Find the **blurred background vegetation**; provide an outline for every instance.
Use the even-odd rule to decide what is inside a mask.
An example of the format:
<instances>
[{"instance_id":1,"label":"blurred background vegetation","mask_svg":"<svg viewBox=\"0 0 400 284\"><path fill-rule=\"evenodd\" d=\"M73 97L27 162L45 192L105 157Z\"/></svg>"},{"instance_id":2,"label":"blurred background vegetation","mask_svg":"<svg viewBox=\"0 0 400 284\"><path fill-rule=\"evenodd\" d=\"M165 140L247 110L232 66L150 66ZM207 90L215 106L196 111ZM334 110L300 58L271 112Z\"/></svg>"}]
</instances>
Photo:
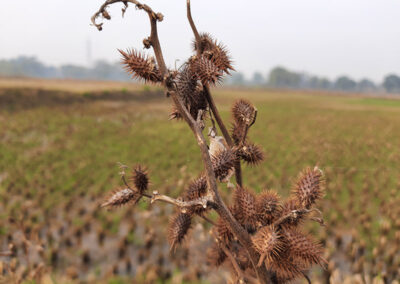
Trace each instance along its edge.
<instances>
[{"instance_id":1,"label":"blurred background vegetation","mask_svg":"<svg viewBox=\"0 0 400 284\"><path fill-rule=\"evenodd\" d=\"M0 256L0 282L14 283L120 283L225 283L227 275L223 267L218 271L207 265L205 252L210 243L209 226L199 219L191 231L190 240L172 254L165 239L166 223L174 210L170 205L158 204L151 206L143 200L137 207L127 207L108 212L98 207L111 190L121 185L117 162L131 166L140 163L148 167L152 184L150 189L177 197L187 184L203 170L197 143L185 123L167 120L172 104L158 88L127 83L84 81L1 78L0 85L0 252L12 252L6 256ZM275 189L283 196L287 196L299 171L305 167L317 165L324 170L327 181L326 197L320 207L325 218L326 228L312 223L306 225L326 247L325 255L330 263L326 271L318 269L310 274L314 283L393 283L400 276L400 206L400 150L400 101L395 98L382 98L352 94L271 89L217 88L213 92L225 120L230 121L229 109L234 100L243 97L253 102L258 109L258 119L250 134L252 141L263 145L267 160L257 168L244 167L244 184L256 190ZM226 201L232 197L223 185L221 190Z\"/></svg>"},{"instance_id":2,"label":"blurred background vegetation","mask_svg":"<svg viewBox=\"0 0 400 284\"><path fill-rule=\"evenodd\" d=\"M354 80L348 76L340 76L334 80L330 80L327 78L310 74L306 72L298 72L289 70L279 66L274 68L268 73L255 72L251 78L246 78L244 74L240 72L234 72L232 76L225 79L224 84L236 86L282 88L323 90L380 94L391 93L400 93L400 77L395 74L389 74L384 77L382 82L376 83L367 78L362 79L358 81ZM98 80L106 80L131 81L130 76L123 69L119 62L111 63L104 60L97 61L90 67L68 64L62 65L58 67L48 66L42 63L35 57L22 56L12 59L6 59L0 60L0 76L17 77L15 76L45 78L52 78Z\"/></svg>"}]
</instances>

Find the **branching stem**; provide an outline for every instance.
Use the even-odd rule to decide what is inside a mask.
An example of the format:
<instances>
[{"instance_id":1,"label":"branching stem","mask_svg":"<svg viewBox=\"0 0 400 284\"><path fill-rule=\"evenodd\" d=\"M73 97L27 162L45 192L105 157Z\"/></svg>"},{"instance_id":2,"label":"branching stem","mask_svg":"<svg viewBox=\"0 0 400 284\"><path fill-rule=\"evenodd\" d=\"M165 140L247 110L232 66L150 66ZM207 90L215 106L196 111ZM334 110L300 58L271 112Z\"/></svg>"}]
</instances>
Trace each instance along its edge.
<instances>
[{"instance_id":1,"label":"branching stem","mask_svg":"<svg viewBox=\"0 0 400 284\"><path fill-rule=\"evenodd\" d=\"M135 0L107 0L92 17L92 22L100 31L102 28L102 24L97 24L96 19L105 12L107 7L112 4L117 2L124 3L126 7L128 2L136 5L136 8L146 11L149 16L151 28L151 32L150 36L147 40L153 48L158 66L163 76L163 84L172 98L179 112L183 117L191 129L196 139L200 149L205 170L209 192L207 195L212 197L209 201L215 202L214 207L219 216L229 225L233 233L245 249L249 256L258 278L261 283L268 283L272 282L269 274L265 267L257 267L256 265L259 255L254 248L249 234L237 221L232 215L219 194L216 179L208 149L207 143L202 132L201 126L191 115L185 106L173 83L169 80L170 76L164 60L157 32L157 21L162 21L163 17L160 13L155 13L150 7ZM204 86L207 94L207 99L210 105L211 109L225 139L230 147L233 147L232 140L221 118L209 91L208 86ZM153 193L151 201L161 200L175 205L181 207L186 207L187 204L169 197ZM190 0L187 0L187 11L190 24L197 40L200 38L192 18L190 8ZM235 164L237 182L240 186L242 182L241 177L240 164ZM197 204L204 205L204 200L200 201L196 200Z\"/></svg>"}]
</instances>

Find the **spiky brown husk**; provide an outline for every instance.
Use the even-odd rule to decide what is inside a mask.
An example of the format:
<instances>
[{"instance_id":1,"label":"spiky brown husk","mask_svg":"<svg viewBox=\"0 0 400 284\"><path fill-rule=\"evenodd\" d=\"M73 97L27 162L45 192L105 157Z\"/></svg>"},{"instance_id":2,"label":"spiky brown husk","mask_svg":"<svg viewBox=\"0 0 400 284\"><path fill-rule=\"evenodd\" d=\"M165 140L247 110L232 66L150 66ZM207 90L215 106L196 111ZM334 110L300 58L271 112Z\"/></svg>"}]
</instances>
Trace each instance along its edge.
<instances>
[{"instance_id":1,"label":"spiky brown husk","mask_svg":"<svg viewBox=\"0 0 400 284\"><path fill-rule=\"evenodd\" d=\"M234 205L235 217L237 217L238 221L249 230L254 230L257 225L257 220L256 199L254 193L242 187L236 186L234 193Z\"/></svg>"},{"instance_id":2,"label":"spiky brown husk","mask_svg":"<svg viewBox=\"0 0 400 284\"><path fill-rule=\"evenodd\" d=\"M264 226L258 230L256 234L252 238L252 240L254 247L260 254L264 258L268 261L272 261L273 257L277 258L285 247L285 243L283 242L282 237L280 233L277 229L272 226Z\"/></svg>"},{"instance_id":3,"label":"spiky brown husk","mask_svg":"<svg viewBox=\"0 0 400 284\"><path fill-rule=\"evenodd\" d=\"M324 180L322 171L316 167L312 170L309 168L307 168L299 175L295 184L292 191L293 194L297 199L301 205L308 209L317 201L322 198L323 194Z\"/></svg>"},{"instance_id":4,"label":"spiky brown husk","mask_svg":"<svg viewBox=\"0 0 400 284\"><path fill-rule=\"evenodd\" d=\"M148 188L149 184L149 179L148 174L146 169L140 165L136 165L132 172L132 176L131 179L133 182L136 188L141 194L145 192Z\"/></svg>"},{"instance_id":5,"label":"spiky brown husk","mask_svg":"<svg viewBox=\"0 0 400 284\"><path fill-rule=\"evenodd\" d=\"M141 197L140 193L129 188L125 188L114 191L108 198L107 198L103 204L101 204L101 207L117 207L125 205L129 203L137 203Z\"/></svg>"},{"instance_id":6,"label":"spiky brown husk","mask_svg":"<svg viewBox=\"0 0 400 284\"><path fill-rule=\"evenodd\" d=\"M147 82L157 83L162 82L162 74L158 69L156 65L155 60L144 55L140 52L133 49L131 49L126 52L121 50L119 50L122 56L122 62L125 66L125 69L127 72L132 74L133 78L141 79Z\"/></svg>"},{"instance_id":7,"label":"spiky brown husk","mask_svg":"<svg viewBox=\"0 0 400 284\"><path fill-rule=\"evenodd\" d=\"M218 238L220 241L226 245L229 245L232 240L234 239L234 235L232 233L228 224L221 218L219 218L217 222L216 227Z\"/></svg>"},{"instance_id":8,"label":"spiky brown husk","mask_svg":"<svg viewBox=\"0 0 400 284\"><path fill-rule=\"evenodd\" d=\"M306 217L307 213L301 211L303 208L299 203L297 199L291 198L285 202L282 208L281 214L279 217L285 216L289 215L290 217L285 219L285 221L280 225L287 227L295 227L302 223ZM300 210L300 212L293 215L291 213L295 210Z\"/></svg>"},{"instance_id":9,"label":"spiky brown husk","mask_svg":"<svg viewBox=\"0 0 400 284\"><path fill-rule=\"evenodd\" d=\"M191 181L187 188L185 192L184 199L187 200L192 200L197 199L203 196L207 193L207 181L206 177L203 175L198 178Z\"/></svg>"},{"instance_id":10,"label":"spiky brown husk","mask_svg":"<svg viewBox=\"0 0 400 284\"><path fill-rule=\"evenodd\" d=\"M213 39L211 35L207 33L202 33L204 34L200 34L200 39L199 43L194 42L193 47L195 51L199 50L200 54L204 56L214 63L220 71L227 72L225 73L229 74L229 70L235 70L232 66L232 60L231 60L226 47L222 44Z\"/></svg>"},{"instance_id":11,"label":"spiky brown husk","mask_svg":"<svg viewBox=\"0 0 400 284\"><path fill-rule=\"evenodd\" d=\"M196 75L197 79L199 79L204 85L207 84L212 84L214 85L222 80L222 73L214 63L205 57L203 56L199 56L201 57L194 57L190 62L192 72Z\"/></svg>"},{"instance_id":12,"label":"spiky brown husk","mask_svg":"<svg viewBox=\"0 0 400 284\"><path fill-rule=\"evenodd\" d=\"M229 70L235 70L232 66L232 60L231 60L226 47L225 46L221 44L217 44L213 50L211 51L206 51L204 54L209 60L213 62L216 67L221 71L226 72L224 73L230 74Z\"/></svg>"},{"instance_id":13,"label":"spiky brown husk","mask_svg":"<svg viewBox=\"0 0 400 284\"><path fill-rule=\"evenodd\" d=\"M193 200L197 199L204 196L207 192L207 188L208 186L206 177L203 175L198 178L191 181L184 194L184 200L190 201ZM197 214L201 214L210 209L209 208L209 207L205 208L201 205L197 205L190 208L193 212Z\"/></svg>"},{"instance_id":14,"label":"spiky brown husk","mask_svg":"<svg viewBox=\"0 0 400 284\"><path fill-rule=\"evenodd\" d=\"M232 107L232 112L235 122L240 125L244 124L249 125L254 121L256 113L256 109L249 101L242 99L240 99L236 101Z\"/></svg>"},{"instance_id":15,"label":"spiky brown husk","mask_svg":"<svg viewBox=\"0 0 400 284\"><path fill-rule=\"evenodd\" d=\"M279 195L274 191L270 191L264 190L261 194L257 195L256 199L256 203L257 219L262 225L266 225L270 224L277 219L280 214L281 210L280 199Z\"/></svg>"},{"instance_id":16,"label":"spiky brown husk","mask_svg":"<svg viewBox=\"0 0 400 284\"><path fill-rule=\"evenodd\" d=\"M287 255L280 255L277 257L273 257L271 261L268 261L264 262L265 265L267 269L275 273L278 281L278 283L285 283L294 279L300 276L301 276L301 269L293 263Z\"/></svg>"},{"instance_id":17,"label":"spiky brown husk","mask_svg":"<svg viewBox=\"0 0 400 284\"><path fill-rule=\"evenodd\" d=\"M289 251L294 263L295 263L303 269L308 269L311 265L316 264L323 266L326 262L322 255L323 254L323 250L322 246L313 240L311 236L303 234L303 233L296 229L284 229L283 232L283 237L288 246Z\"/></svg>"},{"instance_id":18,"label":"spiky brown husk","mask_svg":"<svg viewBox=\"0 0 400 284\"><path fill-rule=\"evenodd\" d=\"M223 264L227 257L223 250L218 243L213 243L213 244L209 249L207 252L207 261L209 265L213 266L218 267L222 264Z\"/></svg>"},{"instance_id":19,"label":"spiky brown husk","mask_svg":"<svg viewBox=\"0 0 400 284\"><path fill-rule=\"evenodd\" d=\"M211 157L214 172L217 178L221 180L228 176L234 165L235 159L236 158L234 154L229 149L225 149L225 150L220 151L215 155Z\"/></svg>"},{"instance_id":20,"label":"spiky brown husk","mask_svg":"<svg viewBox=\"0 0 400 284\"><path fill-rule=\"evenodd\" d=\"M171 219L170 222L168 232L168 239L170 246L171 250L174 250L178 244L181 244L191 226L191 215L186 213L182 213L180 212Z\"/></svg>"},{"instance_id":21,"label":"spiky brown husk","mask_svg":"<svg viewBox=\"0 0 400 284\"><path fill-rule=\"evenodd\" d=\"M205 94L204 90L201 88L197 88L195 92L192 94L192 98L189 106L188 107L191 114L193 118L197 119L198 117L198 112L203 109L202 120L206 119L207 114L206 110L208 106L208 103Z\"/></svg>"},{"instance_id":22,"label":"spiky brown husk","mask_svg":"<svg viewBox=\"0 0 400 284\"><path fill-rule=\"evenodd\" d=\"M186 64L183 69L179 73L176 80L176 84L178 93L182 98L187 108L191 114L194 119L197 119L197 115L199 110L206 110L208 105L206 97L203 89L199 86L197 82L197 78L193 72L192 68L190 68L189 64Z\"/></svg>"},{"instance_id":23,"label":"spiky brown husk","mask_svg":"<svg viewBox=\"0 0 400 284\"><path fill-rule=\"evenodd\" d=\"M193 42L193 49L194 51L198 51L198 49L201 55L204 51L213 49L214 44L214 40L210 34L208 33L201 33L199 42L198 43L195 39Z\"/></svg>"},{"instance_id":24,"label":"spiky brown husk","mask_svg":"<svg viewBox=\"0 0 400 284\"><path fill-rule=\"evenodd\" d=\"M248 164L251 165L257 165L263 161L264 159L264 154L260 146L257 145L249 142L246 142L243 147L242 147L237 151L237 155L244 161Z\"/></svg>"},{"instance_id":25,"label":"spiky brown husk","mask_svg":"<svg viewBox=\"0 0 400 284\"><path fill-rule=\"evenodd\" d=\"M191 100L192 94L196 91L197 85L197 81L196 77L192 72L191 68L189 68L189 66L185 64L181 71L178 74L176 78L176 87L179 94L184 100L186 103Z\"/></svg>"}]
</instances>

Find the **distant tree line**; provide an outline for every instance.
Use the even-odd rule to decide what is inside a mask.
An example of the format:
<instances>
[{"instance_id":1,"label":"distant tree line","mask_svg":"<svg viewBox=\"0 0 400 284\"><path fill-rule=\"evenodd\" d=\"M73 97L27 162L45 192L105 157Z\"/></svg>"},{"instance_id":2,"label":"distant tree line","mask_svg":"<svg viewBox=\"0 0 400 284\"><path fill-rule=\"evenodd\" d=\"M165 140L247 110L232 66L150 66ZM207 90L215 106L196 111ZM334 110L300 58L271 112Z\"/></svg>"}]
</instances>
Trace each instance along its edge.
<instances>
[{"instance_id":1,"label":"distant tree line","mask_svg":"<svg viewBox=\"0 0 400 284\"><path fill-rule=\"evenodd\" d=\"M120 63L110 63L100 60L95 62L91 68L70 64L59 66L61 67L48 66L42 63L34 57L21 56L14 59L6 60L0 60L0 76L23 76L28 77L51 78L89 79L92 80L109 80L126 81L130 79L130 77L123 69Z\"/></svg>"},{"instance_id":2,"label":"distant tree line","mask_svg":"<svg viewBox=\"0 0 400 284\"><path fill-rule=\"evenodd\" d=\"M281 67L275 67L265 76L259 72L255 72L250 80L246 79L242 72L235 72L230 78L227 78L226 83L232 85L243 86L241 85L278 88L305 89L334 90L348 92L354 92L373 93L377 92L398 93L400 94L400 77L394 74L387 75L381 84L376 84L372 81L366 78L359 81L356 81L347 76L341 76L333 81L323 77L313 76L303 72L294 72Z\"/></svg>"},{"instance_id":3,"label":"distant tree line","mask_svg":"<svg viewBox=\"0 0 400 284\"><path fill-rule=\"evenodd\" d=\"M225 83L230 85L245 86L252 86L278 88L305 89L334 90L348 92L355 92L372 93L379 92L396 93L400 94L400 77L394 74L390 74L386 76L381 84L377 84L367 78L357 81L347 76L341 76L333 81L323 77L313 76L303 72L294 72L282 67L275 67L265 76L259 72L255 72L251 79L246 79L243 73L239 72L234 72L231 77L227 77ZM19 76L49 78L62 78L81 79L126 81L131 80L130 76L124 71L120 63L109 63L102 60L96 61L92 67L85 67L71 64L63 65L59 67L49 66L42 63L34 57L21 56L14 59L6 60L0 60L0 76Z\"/></svg>"}]
</instances>

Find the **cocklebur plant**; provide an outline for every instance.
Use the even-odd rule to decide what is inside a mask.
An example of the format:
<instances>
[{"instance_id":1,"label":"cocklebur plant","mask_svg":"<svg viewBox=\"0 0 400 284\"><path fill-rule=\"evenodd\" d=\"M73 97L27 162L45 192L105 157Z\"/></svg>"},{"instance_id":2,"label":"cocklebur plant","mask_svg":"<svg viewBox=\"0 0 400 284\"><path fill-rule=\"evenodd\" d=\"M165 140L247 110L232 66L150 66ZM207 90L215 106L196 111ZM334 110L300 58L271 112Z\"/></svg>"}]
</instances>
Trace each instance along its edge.
<instances>
[{"instance_id":1,"label":"cocklebur plant","mask_svg":"<svg viewBox=\"0 0 400 284\"><path fill-rule=\"evenodd\" d=\"M258 194L242 185L241 162L257 167L263 160L264 154L260 146L251 142L247 134L257 118L257 110L249 101L241 99L235 102L232 108L233 121L231 131L227 129L221 118L210 91L210 87L220 83L224 75L229 75L234 69L226 48L209 34L198 32L191 15L190 0L187 0L187 17L195 38L193 45L194 54L179 69L168 69L165 63L157 31L157 24L163 20L163 15L155 12L148 6L135 0L107 0L91 19L93 24L101 31L104 23L96 23L99 16L109 21L111 17L107 10L110 5L119 2L123 4L123 15L130 4L147 13L150 20L151 32L149 37L143 40L145 49L153 48L154 58L134 49L124 51L120 50L123 65L133 78L140 79L147 83L163 86L166 92L166 96L172 98L174 106L169 118L184 120L192 131L200 149L204 170L198 177L188 184L181 197L176 199L161 194L157 191L149 192L149 178L146 169L141 166L134 167L130 181L122 175L125 187L117 190L104 201L103 207L115 207L130 203L135 204L143 198L149 199L151 203L162 201L175 205L179 211L171 218L168 230L168 240L172 250L182 243L191 227L196 214L212 224L212 234L215 240L208 253L210 263L219 266L225 263L232 271L232 277L235 282L266 283L281 283L301 277L308 279L307 273L312 265L324 265L323 248L308 235L299 230L307 218L323 222L312 214L321 212L314 207L324 194L324 182L322 171L316 167L312 169L308 168L299 175L288 200L282 200L276 191L264 191ZM227 206L220 195L219 186L225 182L233 195L233 204ZM212 125L208 131L209 144L203 134L207 119ZM215 211L220 218L215 222L208 218L209 211ZM218 137L217 126L222 135Z\"/></svg>"}]
</instances>

